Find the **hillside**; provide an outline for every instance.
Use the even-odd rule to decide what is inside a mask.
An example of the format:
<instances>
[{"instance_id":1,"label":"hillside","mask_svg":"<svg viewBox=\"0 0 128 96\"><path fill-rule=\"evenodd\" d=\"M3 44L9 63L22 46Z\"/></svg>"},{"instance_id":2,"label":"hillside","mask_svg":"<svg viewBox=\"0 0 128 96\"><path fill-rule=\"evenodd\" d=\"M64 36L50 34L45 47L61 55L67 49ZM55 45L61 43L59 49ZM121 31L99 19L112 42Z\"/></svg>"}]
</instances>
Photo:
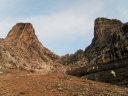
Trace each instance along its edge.
<instances>
[{"instance_id":1,"label":"hillside","mask_svg":"<svg viewBox=\"0 0 128 96\"><path fill-rule=\"evenodd\" d=\"M32 24L28 23L17 23L9 32L6 38L1 38L0 41L0 96L128 96L128 77L127 73L128 67L128 23L122 23L121 21L114 19L100 18L95 19L94 32L94 37L91 44L84 50L79 50L72 54L68 54L61 57L55 54L48 49L43 46L36 35Z\"/></svg>"},{"instance_id":2,"label":"hillside","mask_svg":"<svg viewBox=\"0 0 128 96\"><path fill-rule=\"evenodd\" d=\"M9 69L16 69L32 71L39 71L44 74L47 73L55 71L60 71L58 70L62 68L62 66L59 62L60 57L49 50L42 45L39 41L35 33L35 31L32 25L33 24L27 23L17 23L10 31L5 39L1 39L0 42L0 69L4 70Z\"/></svg>"},{"instance_id":3,"label":"hillside","mask_svg":"<svg viewBox=\"0 0 128 96\"><path fill-rule=\"evenodd\" d=\"M94 26L94 37L91 44L84 50L79 50L73 54L69 55L62 56L61 58L63 65L65 65L69 67L69 69L67 72L68 74L82 77L83 78L99 81L106 82L119 85L128 86L127 78L127 74L128 62L128 23L122 23L121 21L114 19L101 18L97 18L95 21Z\"/></svg>"}]
</instances>

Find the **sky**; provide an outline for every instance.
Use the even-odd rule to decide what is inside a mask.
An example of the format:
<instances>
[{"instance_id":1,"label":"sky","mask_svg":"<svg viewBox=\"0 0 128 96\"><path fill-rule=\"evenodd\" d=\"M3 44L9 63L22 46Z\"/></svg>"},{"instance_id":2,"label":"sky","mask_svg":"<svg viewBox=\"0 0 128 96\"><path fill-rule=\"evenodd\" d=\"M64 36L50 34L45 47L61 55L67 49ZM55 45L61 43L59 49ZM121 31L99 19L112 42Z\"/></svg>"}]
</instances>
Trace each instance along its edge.
<instances>
[{"instance_id":1,"label":"sky","mask_svg":"<svg viewBox=\"0 0 128 96\"><path fill-rule=\"evenodd\" d=\"M44 46L49 49L53 52L59 55L64 55L68 53L71 54L78 50L78 49L82 49L84 50L91 42L93 37L94 29L94 22L96 18L100 17L104 17L112 19L118 19L125 23L126 22L128 21L128 0L0 0L0 38L5 38L8 33L15 24L21 22L28 22L32 23L34 28L36 32L35 32L39 39L43 45Z\"/></svg>"}]
</instances>

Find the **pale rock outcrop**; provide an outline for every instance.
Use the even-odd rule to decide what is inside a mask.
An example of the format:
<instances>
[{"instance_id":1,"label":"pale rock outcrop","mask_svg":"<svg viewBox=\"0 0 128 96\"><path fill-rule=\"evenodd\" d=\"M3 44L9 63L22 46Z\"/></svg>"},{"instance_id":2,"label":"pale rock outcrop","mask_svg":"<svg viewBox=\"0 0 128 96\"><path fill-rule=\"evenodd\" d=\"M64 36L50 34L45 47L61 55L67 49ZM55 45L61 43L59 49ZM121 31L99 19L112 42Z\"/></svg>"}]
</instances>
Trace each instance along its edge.
<instances>
[{"instance_id":1,"label":"pale rock outcrop","mask_svg":"<svg viewBox=\"0 0 128 96\"><path fill-rule=\"evenodd\" d=\"M26 70L37 71L41 71L43 73L47 73L52 72L59 71L63 70L63 68L61 64L59 63L59 59L60 57L56 55L42 45L39 41L36 35L35 36L35 31L32 25L33 24L27 23L17 23L10 31L6 38L0 40L0 69L19 69Z\"/></svg>"}]
</instances>

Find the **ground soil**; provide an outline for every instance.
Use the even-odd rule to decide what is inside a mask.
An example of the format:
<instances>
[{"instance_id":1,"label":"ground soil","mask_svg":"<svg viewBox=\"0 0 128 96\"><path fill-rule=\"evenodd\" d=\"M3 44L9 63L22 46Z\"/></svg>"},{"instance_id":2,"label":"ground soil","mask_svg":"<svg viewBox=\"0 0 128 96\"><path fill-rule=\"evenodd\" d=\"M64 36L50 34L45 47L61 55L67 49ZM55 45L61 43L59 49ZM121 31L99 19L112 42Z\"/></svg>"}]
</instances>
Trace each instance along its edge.
<instances>
[{"instance_id":1,"label":"ground soil","mask_svg":"<svg viewBox=\"0 0 128 96\"><path fill-rule=\"evenodd\" d=\"M105 83L96 82L88 80L80 79L80 78L67 75L63 74L55 73L44 75L33 73L22 71L14 70L12 71L6 71L0 72L0 96L128 96L128 89L126 88L116 86Z\"/></svg>"}]
</instances>

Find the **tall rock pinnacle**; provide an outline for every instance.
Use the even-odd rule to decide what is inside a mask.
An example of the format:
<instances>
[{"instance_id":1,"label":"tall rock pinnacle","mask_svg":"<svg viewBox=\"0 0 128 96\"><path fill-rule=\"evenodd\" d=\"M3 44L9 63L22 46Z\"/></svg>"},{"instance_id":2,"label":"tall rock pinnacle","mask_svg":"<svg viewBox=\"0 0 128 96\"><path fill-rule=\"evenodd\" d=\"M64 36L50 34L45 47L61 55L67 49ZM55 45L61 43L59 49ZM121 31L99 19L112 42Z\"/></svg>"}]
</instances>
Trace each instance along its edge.
<instances>
[{"instance_id":1,"label":"tall rock pinnacle","mask_svg":"<svg viewBox=\"0 0 128 96\"><path fill-rule=\"evenodd\" d=\"M29 43L39 42L39 41L36 35L35 36L35 31L32 25L33 24L27 23L17 23L10 31L6 38L6 41L9 42L21 42L25 44L31 44Z\"/></svg>"},{"instance_id":2,"label":"tall rock pinnacle","mask_svg":"<svg viewBox=\"0 0 128 96\"><path fill-rule=\"evenodd\" d=\"M1 46L0 47L0 69L6 69L10 68L17 69L23 69L27 70L42 71L40 72L45 73L49 72L62 70L62 65L59 64L59 59L60 57L49 50L42 45L39 41L35 33L35 31L32 25L33 24L27 23L17 23L10 31L9 33L5 39L0 41Z\"/></svg>"},{"instance_id":3,"label":"tall rock pinnacle","mask_svg":"<svg viewBox=\"0 0 128 96\"><path fill-rule=\"evenodd\" d=\"M97 18L95 21L94 30L94 37L91 44L90 45L85 51L87 57L92 61L94 60L95 63L103 63L107 62L106 63L117 59L122 58L124 57L124 53L127 53L124 51L127 51L127 47L128 41L127 32L126 30L128 29L127 24L125 24L118 20L114 19L101 18Z\"/></svg>"},{"instance_id":4,"label":"tall rock pinnacle","mask_svg":"<svg viewBox=\"0 0 128 96\"><path fill-rule=\"evenodd\" d=\"M101 46L101 45L104 46L106 44L114 42L114 40L111 40L114 36L115 35L117 34L119 38L120 34L121 35L120 31L120 27L124 25L123 24L121 21L114 19L101 18L97 18L95 21L94 30L94 42L93 43L97 44Z\"/></svg>"}]
</instances>

